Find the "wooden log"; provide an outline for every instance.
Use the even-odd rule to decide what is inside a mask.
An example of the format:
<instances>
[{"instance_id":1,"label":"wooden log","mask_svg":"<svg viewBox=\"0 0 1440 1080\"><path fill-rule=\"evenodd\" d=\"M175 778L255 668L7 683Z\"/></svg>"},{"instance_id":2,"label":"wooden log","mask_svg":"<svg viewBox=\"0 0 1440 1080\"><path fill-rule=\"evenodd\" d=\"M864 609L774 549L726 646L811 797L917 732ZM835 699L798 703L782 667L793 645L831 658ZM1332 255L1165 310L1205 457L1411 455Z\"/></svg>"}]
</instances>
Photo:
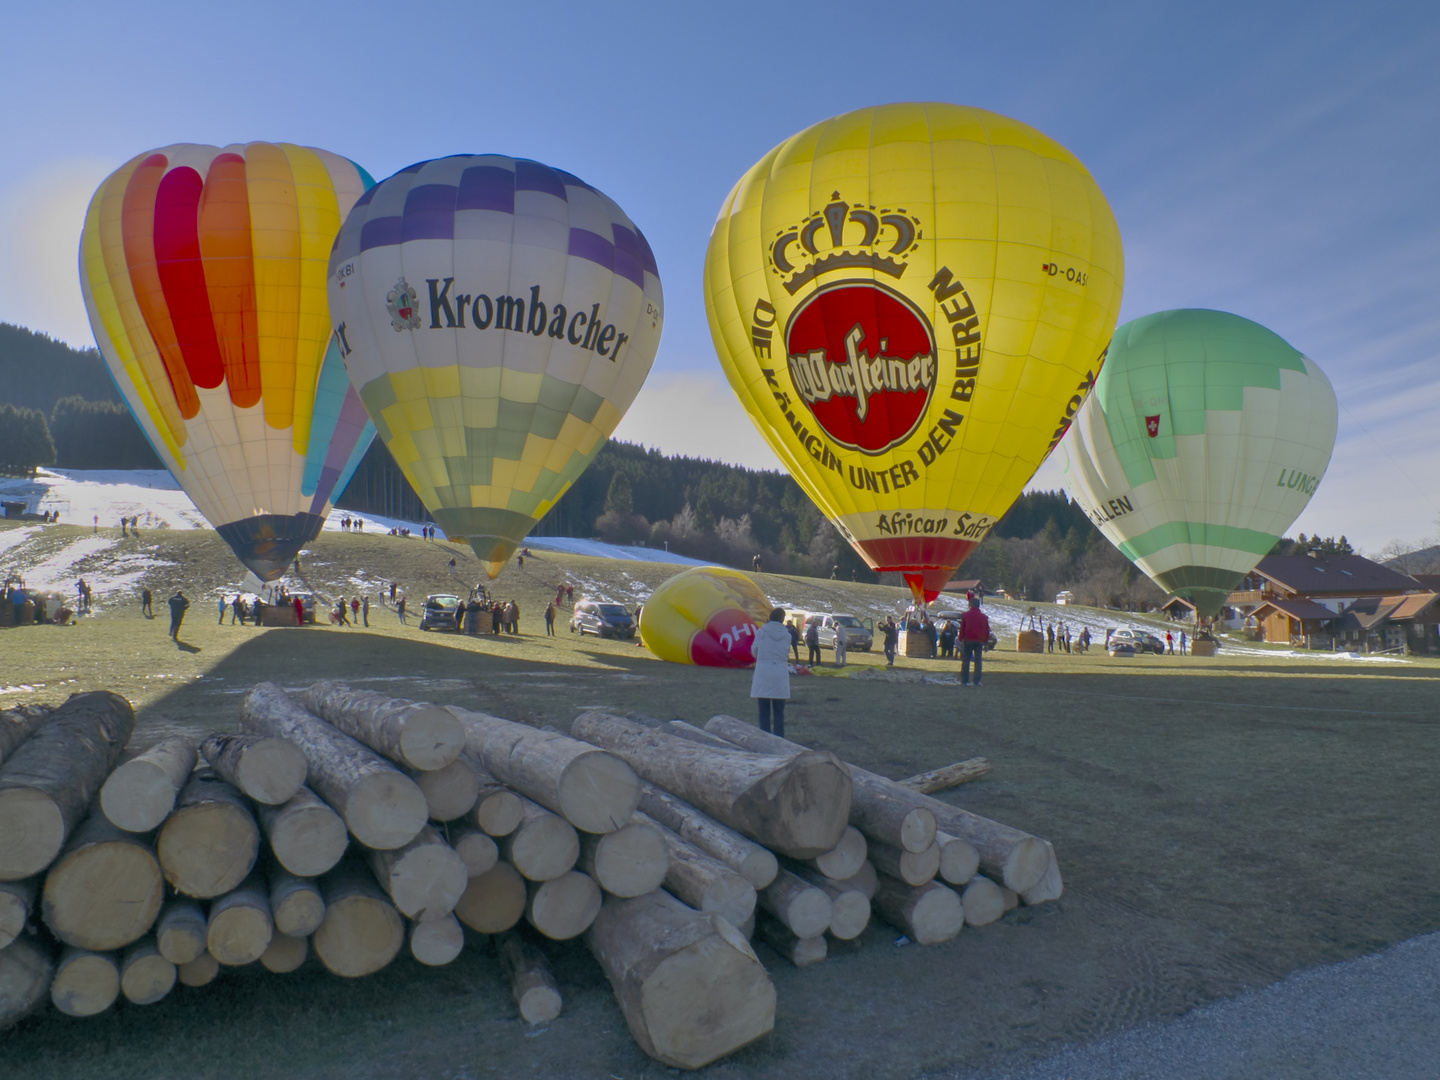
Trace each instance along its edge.
<instances>
[{"instance_id":1,"label":"wooden log","mask_svg":"<svg viewBox=\"0 0 1440 1080\"><path fill-rule=\"evenodd\" d=\"M933 815L909 799L898 798L881 784L875 783L870 774L851 766L845 766L850 774L853 791L848 821L870 840L917 852L925 850L933 841L935 823ZM806 748L728 716L718 715L706 723L705 730L743 749L758 753L783 754L806 752Z\"/></svg>"},{"instance_id":2,"label":"wooden log","mask_svg":"<svg viewBox=\"0 0 1440 1080\"><path fill-rule=\"evenodd\" d=\"M164 880L149 837L118 830L102 813L94 813L77 828L65 850L46 875L41 908L45 923L62 943L95 952L124 948L144 936L153 925L164 900Z\"/></svg>"},{"instance_id":3,"label":"wooden log","mask_svg":"<svg viewBox=\"0 0 1440 1080\"><path fill-rule=\"evenodd\" d=\"M299 877L290 873L280 866L272 866L268 873L269 900L270 910L276 933L291 937L305 938L318 929L324 919L325 903L319 884L315 879Z\"/></svg>"},{"instance_id":4,"label":"wooden log","mask_svg":"<svg viewBox=\"0 0 1440 1080\"><path fill-rule=\"evenodd\" d=\"M454 762L465 745L466 735L462 725L452 713L436 705L393 698L375 692L352 689L341 682L323 681L312 685L303 697L305 707L343 732L393 761L422 770L440 769Z\"/></svg>"},{"instance_id":5,"label":"wooden log","mask_svg":"<svg viewBox=\"0 0 1440 1080\"><path fill-rule=\"evenodd\" d=\"M981 868L996 877L1009 887L1021 893L1035 886L1046 871L1052 854L1046 841L1021 831L950 805L928 795L921 794L885 778L852 765L850 769L861 795L856 801L867 801L872 793L884 794L898 804L929 811L939 831L967 840L979 854ZM729 738L732 733L747 746L770 745L776 737L729 717L716 717L706 724L706 730ZM860 821L856 824L872 839L875 835ZM918 850L912 843L897 845L913 851Z\"/></svg>"},{"instance_id":6,"label":"wooden log","mask_svg":"<svg viewBox=\"0 0 1440 1080\"><path fill-rule=\"evenodd\" d=\"M105 816L119 828L138 833L148 832L158 827L172 811L179 793L185 785L197 761L196 748L191 740L183 736L174 736L163 740L119 765L108 777L100 791L100 807Z\"/></svg>"},{"instance_id":7,"label":"wooden log","mask_svg":"<svg viewBox=\"0 0 1440 1080\"><path fill-rule=\"evenodd\" d=\"M887 922L901 930L917 943L924 945L941 943L953 939L964 925L964 912L960 898L952 889L933 881L915 888L893 878L881 875L876 893L872 900L874 907Z\"/></svg>"},{"instance_id":8,"label":"wooden log","mask_svg":"<svg viewBox=\"0 0 1440 1080\"><path fill-rule=\"evenodd\" d=\"M938 871L940 862L940 847L934 844L924 852L916 853L879 843L870 845L869 860L880 873L900 880L908 885L917 887L933 880Z\"/></svg>"},{"instance_id":9,"label":"wooden log","mask_svg":"<svg viewBox=\"0 0 1440 1080\"><path fill-rule=\"evenodd\" d=\"M120 974L116 958L113 954L66 947L61 954L50 989L51 1002L64 1014L75 1017L89 1017L103 1012L114 1004L120 993Z\"/></svg>"},{"instance_id":10,"label":"wooden log","mask_svg":"<svg viewBox=\"0 0 1440 1080\"><path fill-rule=\"evenodd\" d=\"M451 844L465 865L468 877L479 876L493 867L498 860L498 847L494 840L481 830L467 826L452 826L449 831Z\"/></svg>"},{"instance_id":11,"label":"wooden log","mask_svg":"<svg viewBox=\"0 0 1440 1080\"><path fill-rule=\"evenodd\" d=\"M419 962L428 966L443 966L455 960L464 949L464 931L455 915L451 914L425 922L412 922L409 926L409 945L412 956Z\"/></svg>"},{"instance_id":12,"label":"wooden log","mask_svg":"<svg viewBox=\"0 0 1440 1080\"><path fill-rule=\"evenodd\" d=\"M190 962L177 965L177 979L184 986L195 988L206 986L216 978L220 969L219 962L206 950Z\"/></svg>"},{"instance_id":13,"label":"wooden log","mask_svg":"<svg viewBox=\"0 0 1440 1080\"><path fill-rule=\"evenodd\" d=\"M256 808L258 818L275 857L286 870L299 877L317 877L331 870L343 856L350 840L344 820L310 788L302 786L290 800L278 807L259 803Z\"/></svg>"},{"instance_id":14,"label":"wooden log","mask_svg":"<svg viewBox=\"0 0 1440 1080\"><path fill-rule=\"evenodd\" d=\"M259 803L278 806L288 802L306 782L308 766L303 750L289 739L249 733L211 735L202 744L200 750L217 775Z\"/></svg>"},{"instance_id":15,"label":"wooden log","mask_svg":"<svg viewBox=\"0 0 1440 1080\"><path fill-rule=\"evenodd\" d=\"M848 887L863 892L867 899L872 899L878 887L878 873L874 865L867 859L857 874L842 882Z\"/></svg>"},{"instance_id":16,"label":"wooden log","mask_svg":"<svg viewBox=\"0 0 1440 1080\"><path fill-rule=\"evenodd\" d=\"M581 847L578 865L606 891L622 898L637 896L661 886L665 879L669 864L669 850L658 825L637 815L637 819L611 833L600 835L585 833L580 836Z\"/></svg>"},{"instance_id":17,"label":"wooden log","mask_svg":"<svg viewBox=\"0 0 1440 1080\"><path fill-rule=\"evenodd\" d=\"M999 919L1005 912L1005 898L1001 887L984 876L977 876L968 883L960 893L966 924L976 927L985 926Z\"/></svg>"},{"instance_id":18,"label":"wooden log","mask_svg":"<svg viewBox=\"0 0 1440 1080\"><path fill-rule=\"evenodd\" d=\"M304 710L273 683L260 683L242 700L241 724L246 731L289 738L306 754L310 787L343 818L351 834L368 847L382 851L402 847L419 833L429 817L423 793L414 782L374 751Z\"/></svg>"},{"instance_id":19,"label":"wooden log","mask_svg":"<svg viewBox=\"0 0 1440 1080\"><path fill-rule=\"evenodd\" d=\"M491 870L470 880L453 913L465 925L480 933L493 934L512 928L524 915L527 899L525 878L508 862L498 862Z\"/></svg>"},{"instance_id":20,"label":"wooden log","mask_svg":"<svg viewBox=\"0 0 1440 1080\"><path fill-rule=\"evenodd\" d=\"M259 873L254 873L235 889L215 900L210 906L207 927L207 950L224 966L240 966L257 961L267 948L274 933L274 923L270 908L267 883Z\"/></svg>"},{"instance_id":21,"label":"wooden log","mask_svg":"<svg viewBox=\"0 0 1440 1080\"><path fill-rule=\"evenodd\" d=\"M575 829L566 819L525 798L522 803L522 821L510 835L503 838L500 845L502 857L524 876L533 881L544 881L558 877L574 867L579 855L579 840Z\"/></svg>"},{"instance_id":22,"label":"wooden log","mask_svg":"<svg viewBox=\"0 0 1440 1080\"><path fill-rule=\"evenodd\" d=\"M259 850L259 828L242 793L203 767L192 774L176 801L176 808L159 831L156 848L165 879L176 891L201 899L216 897L237 888L255 866Z\"/></svg>"},{"instance_id":23,"label":"wooden log","mask_svg":"<svg viewBox=\"0 0 1440 1080\"><path fill-rule=\"evenodd\" d=\"M470 876L465 863L432 825L426 825L412 841L399 849L365 852L375 877L402 915L421 922L441 918L450 913L467 887Z\"/></svg>"},{"instance_id":24,"label":"wooden log","mask_svg":"<svg viewBox=\"0 0 1440 1080\"><path fill-rule=\"evenodd\" d=\"M41 872L55 859L119 759L134 727L134 711L125 699L106 690L73 695L0 765L0 881L22 880Z\"/></svg>"},{"instance_id":25,"label":"wooden log","mask_svg":"<svg viewBox=\"0 0 1440 1080\"><path fill-rule=\"evenodd\" d=\"M21 936L0 951L0 1033L12 1026L39 1007L47 996L54 973L54 962L49 952L33 939Z\"/></svg>"},{"instance_id":26,"label":"wooden log","mask_svg":"<svg viewBox=\"0 0 1440 1080\"><path fill-rule=\"evenodd\" d=\"M485 769L500 782L564 818L578 829L603 835L630 822L639 800L639 779L629 764L587 742L558 732L533 728L484 714L451 707L466 729L468 748L480 757Z\"/></svg>"},{"instance_id":27,"label":"wooden log","mask_svg":"<svg viewBox=\"0 0 1440 1080\"><path fill-rule=\"evenodd\" d=\"M1003 900L1003 910L1002 914L1007 913L1016 908L1020 902L1019 894L1003 886L1000 886Z\"/></svg>"},{"instance_id":28,"label":"wooden log","mask_svg":"<svg viewBox=\"0 0 1440 1080\"><path fill-rule=\"evenodd\" d=\"M498 838L508 835L519 825L522 815L522 805L519 796L496 780L487 772L476 770L479 787L479 792L471 820L489 835Z\"/></svg>"},{"instance_id":29,"label":"wooden log","mask_svg":"<svg viewBox=\"0 0 1440 1080\"><path fill-rule=\"evenodd\" d=\"M827 938L823 935L812 938L800 938L785 924L768 913L762 911L757 918L755 928L762 940L784 959L788 960L798 968L805 968L825 960L828 952Z\"/></svg>"},{"instance_id":30,"label":"wooden log","mask_svg":"<svg viewBox=\"0 0 1440 1080\"><path fill-rule=\"evenodd\" d=\"M1025 904L1032 905L1059 899L1063 892L1063 883L1053 849L1048 841L1042 841L1045 845L1048 857L1045 869L1037 883L1029 889L1020 892L1019 895Z\"/></svg>"},{"instance_id":31,"label":"wooden log","mask_svg":"<svg viewBox=\"0 0 1440 1080\"><path fill-rule=\"evenodd\" d=\"M833 754L803 750L781 756L721 750L595 710L578 716L571 728L576 735L618 753L648 781L670 790L717 819L779 853L798 858L814 858L835 848L844 833L850 814L851 786L848 769Z\"/></svg>"},{"instance_id":32,"label":"wooden log","mask_svg":"<svg viewBox=\"0 0 1440 1080\"><path fill-rule=\"evenodd\" d=\"M567 940L577 937L587 929L598 914L602 901L602 890L590 876L580 871L572 870L556 878L538 883L527 883L526 921L538 931L553 940Z\"/></svg>"},{"instance_id":33,"label":"wooden log","mask_svg":"<svg viewBox=\"0 0 1440 1080\"><path fill-rule=\"evenodd\" d=\"M147 936L129 946L124 952L120 965L120 990L126 1000L137 1005L153 1004L163 999L174 987L177 977L176 965L160 954L154 936Z\"/></svg>"},{"instance_id":34,"label":"wooden log","mask_svg":"<svg viewBox=\"0 0 1440 1080\"><path fill-rule=\"evenodd\" d=\"M308 939L303 936L293 936L277 932L273 936L265 951L260 958L260 964L273 973L282 974L293 972L302 966L309 953Z\"/></svg>"},{"instance_id":35,"label":"wooden log","mask_svg":"<svg viewBox=\"0 0 1440 1080\"><path fill-rule=\"evenodd\" d=\"M662 889L631 899L608 898L585 940L609 980L633 1037L644 1052L665 1064L694 1070L729 1054L771 1031L774 1025L775 989L748 943L730 923L718 915L693 911Z\"/></svg>"},{"instance_id":36,"label":"wooden log","mask_svg":"<svg viewBox=\"0 0 1440 1080\"><path fill-rule=\"evenodd\" d=\"M6 759L38 730L49 718L53 711L51 706L39 704L24 704L0 711L0 764L4 763Z\"/></svg>"},{"instance_id":37,"label":"wooden log","mask_svg":"<svg viewBox=\"0 0 1440 1080\"><path fill-rule=\"evenodd\" d=\"M739 927L753 916L757 901L757 890L744 878L725 864L701 851L671 831L655 824L667 848L668 865L663 886L679 899L697 910L715 913L725 918L734 926Z\"/></svg>"},{"instance_id":38,"label":"wooden log","mask_svg":"<svg viewBox=\"0 0 1440 1080\"><path fill-rule=\"evenodd\" d=\"M829 896L823 891L782 867L773 883L757 895L760 909L769 913L787 926L798 938L811 938L823 935L829 927L833 916L833 905Z\"/></svg>"},{"instance_id":39,"label":"wooden log","mask_svg":"<svg viewBox=\"0 0 1440 1080\"><path fill-rule=\"evenodd\" d=\"M937 831L936 844L940 853L940 864L936 875L948 884L963 885L971 880L976 874L979 864L979 854L969 842L963 839L941 831Z\"/></svg>"},{"instance_id":40,"label":"wooden log","mask_svg":"<svg viewBox=\"0 0 1440 1080\"><path fill-rule=\"evenodd\" d=\"M361 977L381 970L395 958L405 941L404 921L359 859L345 859L321 881L326 906L325 919L312 937L312 946L317 956L329 971L343 977Z\"/></svg>"},{"instance_id":41,"label":"wooden log","mask_svg":"<svg viewBox=\"0 0 1440 1080\"><path fill-rule=\"evenodd\" d=\"M841 841L835 848L811 861L813 865L822 875L839 881L850 877L857 873L867 857L868 846L865 837L858 829L851 826L846 829Z\"/></svg>"},{"instance_id":42,"label":"wooden log","mask_svg":"<svg viewBox=\"0 0 1440 1080\"><path fill-rule=\"evenodd\" d=\"M40 887L40 879L36 877L14 882L0 882L0 949L5 949L21 932L30 918Z\"/></svg>"},{"instance_id":43,"label":"wooden log","mask_svg":"<svg viewBox=\"0 0 1440 1080\"><path fill-rule=\"evenodd\" d=\"M479 794L480 782L470 762L463 756L439 769L428 771L406 768L406 772L420 789L426 800L429 817L434 821L448 822L464 817L475 807Z\"/></svg>"},{"instance_id":44,"label":"wooden log","mask_svg":"<svg viewBox=\"0 0 1440 1080\"><path fill-rule=\"evenodd\" d=\"M870 900L862 885L852 884L848 879L838 880L827 877L814 868L797 863L792 868L796 876L826 893L832 903L832 911L828 933L836 939L848 941L858 937L869 924L871 913Z\"/></svg>"},{"instance_id":45,"label":"wooden log","mask_svg":"<svg viewBox=\"0 0 1440 1080\"><path fill-rule=\"evenodd\" d=\"M772 882L778 870L778 861L772 852L712 818L687 802L647 781L642 786L640 809L649 817L705 853L731 867L757 889L763 888Z\"/></svg>"},{"instance_id":46,"label":"wooden log","mask_svg":"<svg viewBox=\"0 0 1440 1080\"><path fill-rule=\"evenodd\" d=\"M975 757L897 781L901 785L924 794L930 794L951 789L958 786L989 775L991 771L991 763L985 757Z\"/></svg>"},{"instance_id":47,"label":"wooden log","mask_svg":"<svg viewBox=\"0 0 1440 1080\"><path fill-rule=\"evenodd\" d=\"M497 952L508 979L521 1016L529 1025L555 1020L561 1013L563 1002L557 983L542 952L523 939L517 932L508 931L497 937Z\"/></svg>"},{"instance_id":48,"label":"wooden log","mask_svg":"<svg viewBox=\"0 0 1440 1080\"><path fill-rule=\"evenodd\" d=\"M206 914L200 904L189 898L181 896L174 899L164 906L156 926L157 949L166 959L178 966L189 963L205 952L208 921Z\"/></svg>"}]
</instances>

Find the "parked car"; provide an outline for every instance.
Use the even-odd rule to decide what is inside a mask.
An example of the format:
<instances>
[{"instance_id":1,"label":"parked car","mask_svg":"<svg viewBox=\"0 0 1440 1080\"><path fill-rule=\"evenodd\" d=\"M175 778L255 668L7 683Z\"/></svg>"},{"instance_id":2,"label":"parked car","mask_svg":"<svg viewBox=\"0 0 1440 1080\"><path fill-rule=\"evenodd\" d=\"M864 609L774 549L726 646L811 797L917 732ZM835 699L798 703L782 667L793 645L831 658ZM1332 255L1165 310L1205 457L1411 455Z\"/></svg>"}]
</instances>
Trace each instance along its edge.
<instances>
[{"instance_id":1,"label":"parked car","mask_svg":"<svg viewBox=\"0 0 1440 1080\"><path fill-rule=\"evenodd\" d=\"M1131 645L1137 653L1149 653L1163 654L1165 650L1164 642L1158 637L1143 630L1131 628L1121 628L1110 635L1110 645L1122 643Z\"/></svg>"},{"instance_id":2,"label":"parked car","mask_svg":"<svg viewBox=\"0 0 1440 1080\"><path fill-rule=\"evenodd\" d=\"M847 650L866 652L872 651L874 637L873 620L868 626L852 615L842 614L812 614L806 619L805 626L807 632L811 623L818 623L820 648L834 648L835 640L835 626L845 627Z\"/></svg>"},{"instance_id":3,"label":"parked car","mask_svg":"<svg viewBox=\"0 0 1440 1080\"><path fill-rule=\"evenodd\" d=\"M454 631L459 630L458 615L461 603L460 598L452 594L430 594L424 601L420 626L421 631L433 629L446 629Z\"/></svg>"},{"instance_id":4,"label":"parked car","mask_svg":"<svg viewBox=\"0 0 1440 1080\"><path fill-rule=\"evenodd\" d=\"M603 638L610 637L632 639L637 629L633 616L625 606L617 603L583 600L575 605L570 622L570 631L582 635L589 633Z\"/></svg>"},{"instance_id":5,"label":"parked car","mask_svg":"<svg viewBox=\"0 0 1440 1080\"><path fill-rule=\"evenodd\" d=\"M960 644L958 640L958 630L963 614L960 610L946 610L932 612L930 618L937 628L937 633L941 630L947 620L952 621L956 624L957 630L956 655L960 654ZM985 652L993 651L997 645L998 640L993 630L983 647Z\"/></svg>"},{"instance_id":6,"label":"parked car","mask_svg":"<svg viewBox=\"0 0 1440 1080\"><path fill-rule=\"evenodd\" d=\"M295 599L300 599L303 605L304 621L309 624L314 624L316 620L316 601L313 593L306 591L296 591L288 594L287 605L293 608ZM254 596L246 598L247 603L253 604Z\"/></svg>"}]
</instances>

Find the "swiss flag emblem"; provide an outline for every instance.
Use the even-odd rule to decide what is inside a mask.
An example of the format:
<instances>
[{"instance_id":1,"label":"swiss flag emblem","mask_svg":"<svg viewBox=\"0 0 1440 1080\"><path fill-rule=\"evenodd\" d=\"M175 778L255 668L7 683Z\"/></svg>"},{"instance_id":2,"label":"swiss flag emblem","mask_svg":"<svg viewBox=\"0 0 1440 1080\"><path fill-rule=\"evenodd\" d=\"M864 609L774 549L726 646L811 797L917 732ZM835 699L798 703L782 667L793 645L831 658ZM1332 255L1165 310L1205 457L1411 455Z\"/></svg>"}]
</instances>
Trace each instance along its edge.
<instances>
[{"instance_id":1,"label":"swiss flag emblem","mask_svg":"<svg viewBox=\"0 0 1440 1080\"><path fill-rule=\"evenodd\" d=\"M1153 439L1158 435L1160 423L1160 415L1145 416L1146 429L1149 436Z\"/></svg>"}]
</instances>

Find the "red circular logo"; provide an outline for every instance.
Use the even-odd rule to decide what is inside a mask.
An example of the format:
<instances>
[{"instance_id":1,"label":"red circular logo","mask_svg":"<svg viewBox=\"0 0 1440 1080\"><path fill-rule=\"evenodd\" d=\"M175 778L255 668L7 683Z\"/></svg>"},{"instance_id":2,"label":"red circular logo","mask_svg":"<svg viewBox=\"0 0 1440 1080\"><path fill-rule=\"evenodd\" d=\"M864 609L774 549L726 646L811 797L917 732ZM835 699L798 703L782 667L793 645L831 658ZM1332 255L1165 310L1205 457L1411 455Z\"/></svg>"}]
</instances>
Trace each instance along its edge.
<instances>
[{"instance_id":1,"label":"red circular logo","mask_svg":"<svg viewBox=\"0 0 1440 1080\"><path fill-rule=\"evenodd\" d=\"M791 382L823 431L840 445L871 454L883 452L905 440L917 427L929 404L936 383L938 364L934 338L927 319L908 299L874 282L844 283L819 290L797 308L785 332Z\"/></svg>"}]
</instances>

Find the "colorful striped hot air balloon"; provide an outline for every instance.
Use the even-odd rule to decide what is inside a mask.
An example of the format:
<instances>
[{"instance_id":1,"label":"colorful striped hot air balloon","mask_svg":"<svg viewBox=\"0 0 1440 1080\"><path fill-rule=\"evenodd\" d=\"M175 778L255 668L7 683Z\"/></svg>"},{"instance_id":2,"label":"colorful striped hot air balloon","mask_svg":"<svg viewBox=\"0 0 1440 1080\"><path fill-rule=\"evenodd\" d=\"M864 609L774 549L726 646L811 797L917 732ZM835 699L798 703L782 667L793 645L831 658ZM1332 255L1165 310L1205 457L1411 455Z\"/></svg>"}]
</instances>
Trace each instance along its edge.
<instances>
[{"instance_id":1,"label":"colorful striped hot air balloon","mask_svg":"<svg viewBox=\"0 0 1440 1080\"><path fill-rule=\"evenodd\" d=\"M493 578L532 528L588 466L633 401L654 361L663 323L663 296L654 257L642 233L612 200L571 174L528 160L490 155L451 157L412 165L364 194L346 220L331 258L328 296L346 367L391 454L447 536L467 539Z\"/></svg>"},{"instance_id":2,"label":"colorful striped hot air balloon","mask_svg":"<svg viewBox=\"0 0 1440 1080\"><path fill-rule=\"evenodd\" d=\"M135 157L103 181L89 205L81 242L80 278L92 328L117 386L168 469L245 565L265 581L274 580L322 526L333 497L343 490L375 432L349 382L332 336L325 291L326 260L345 215L373 181L359 165L327 151L287 144L254 143L225 147L180 143Z\"/></svg>"}]
</instances>

